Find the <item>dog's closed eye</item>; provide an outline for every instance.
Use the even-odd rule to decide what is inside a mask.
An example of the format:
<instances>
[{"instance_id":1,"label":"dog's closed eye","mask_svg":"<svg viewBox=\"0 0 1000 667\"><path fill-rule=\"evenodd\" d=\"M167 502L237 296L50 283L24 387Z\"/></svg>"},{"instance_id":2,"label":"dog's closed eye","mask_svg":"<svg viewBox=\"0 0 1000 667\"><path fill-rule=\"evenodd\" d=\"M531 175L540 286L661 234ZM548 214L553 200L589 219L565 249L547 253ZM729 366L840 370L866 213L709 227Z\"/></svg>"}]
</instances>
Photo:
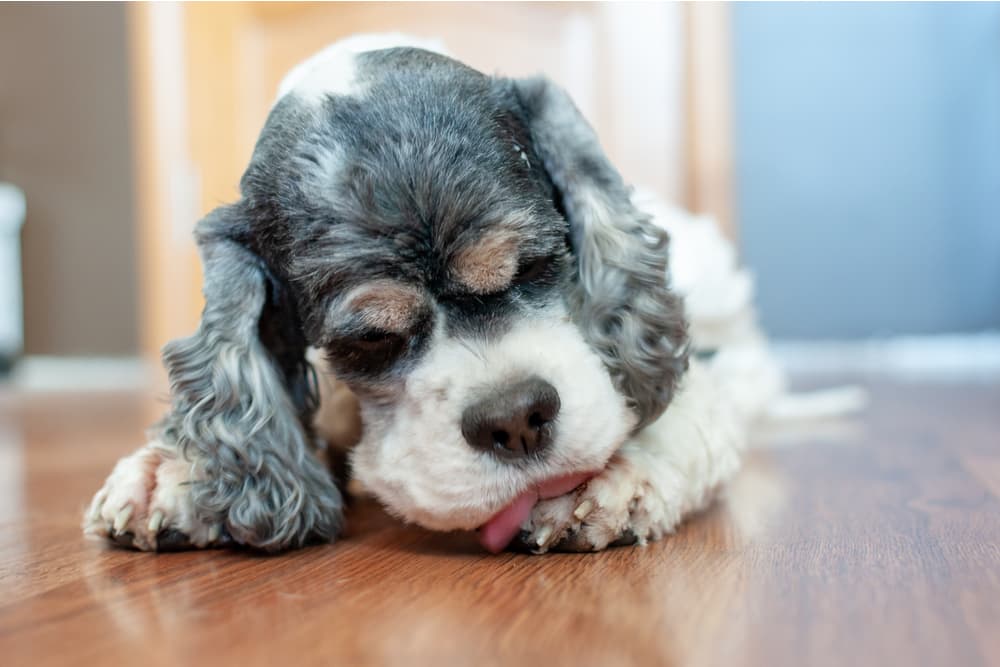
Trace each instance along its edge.
<instances>
[{"instance_id":1,"label":"dog's closed eye","mask_svg":"<svg viewBox=\"0 0 1000 667\"><path fill-rule=\"evenodd\" d=\"M532 258L522 262L512 281L513 284L518 285L526 284L544 276L554 263L555 259L555 255L546 255L544 256Z\"/></svg>"},{"instance_id":2,"label":"dog's closed eye","mask_svg":"<svg viewBox=\"0 0 1000 667\"><path fill-rule=\"evenodd\" d=\"M391 332L380 329L348 329L334 335L325 346L327 357L333 368L347 377L372 378L380 375L395 366L419 340L419 335Z\"/></svg>"},{"instance_id":3,"label":"dog's closed eye","mask_svg":"<svg viewBox=\"0 0 1000 667\"><path fill-rule=\"evenodd\" d=\"M369 352L383 352L393 348L401 346L405 341L405 337L398 333L375 329L371 329L362 332L349 339L349 344L361 350Z\"/></svg>"},{"instance_id":4,"label":"dog's closed eye","mask_svg":"<svg viewBox=\"0 0 1000 667\"><path fill-rule=\"evenodd\" d=\"M327 316L327 326L323 341L329 360L337 370L351 377L376 376L388 370L420 344L429 316L425 295L417 288L397 281L380 279L360 285L332 304Z\"/></svg>"}]
</instances>

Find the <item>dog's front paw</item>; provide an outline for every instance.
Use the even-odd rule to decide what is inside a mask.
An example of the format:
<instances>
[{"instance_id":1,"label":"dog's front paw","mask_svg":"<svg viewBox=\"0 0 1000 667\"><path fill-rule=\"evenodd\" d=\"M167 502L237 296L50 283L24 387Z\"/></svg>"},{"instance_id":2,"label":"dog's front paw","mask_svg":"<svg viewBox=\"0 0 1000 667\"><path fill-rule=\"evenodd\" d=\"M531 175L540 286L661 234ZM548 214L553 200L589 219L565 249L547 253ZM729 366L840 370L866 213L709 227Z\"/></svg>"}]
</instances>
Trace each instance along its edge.
<instances>
[{"instance_id":1,"label":"dog's front paw","mask_svg":"<svg viewBox=\"0 0 1000 667\"><path fill-rule=\"evenodd\" d=\"M220 524L204 524L197 516L191 494L191 486L197 475L196 467L176 451L154 440L118 462L102 488L95 496L84 516L83 529L87 535L107 538L121 545L148 551L162 551L213 546L228 541Z\"/></svg>"},{"instance_id":2,"label":"dog's front paw","mask_svg":"<svg viewBox=\"0 0 1000 667\"><path fill-rule=\"evenodd\" d=\"M625 457L617 454L609 463L604 471L590 480L577 492L539 502L535 507L519 539L520 543L535 553L550 551L598 551L608 547L638 543L642 544L660 537L671 529L676 521L672 521L659 494L645 473Z\"/></svg>"}]
</instances>

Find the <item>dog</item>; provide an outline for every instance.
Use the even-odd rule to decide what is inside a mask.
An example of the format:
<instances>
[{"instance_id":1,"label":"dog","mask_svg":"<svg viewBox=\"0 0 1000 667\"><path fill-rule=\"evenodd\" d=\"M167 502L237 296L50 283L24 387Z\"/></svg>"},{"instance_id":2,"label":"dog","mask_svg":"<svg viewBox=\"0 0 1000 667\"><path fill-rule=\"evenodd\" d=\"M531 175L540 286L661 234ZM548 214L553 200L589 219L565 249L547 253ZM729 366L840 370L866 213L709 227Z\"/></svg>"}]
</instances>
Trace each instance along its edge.
<instances>
[{"instance_id":1,"label":"dog","mask_svg":"<svg viewBox=\"0 0 1000 667\"><path fill-rule=\"evenodd\" d=\"M545 78L516 79L484 75L445 55L439 46L393 36L364 36L337 43L292 70L284 81L242 179L240 201L217 208L198 223L195 234L204 268L205 308L196 334L167 344L162 355L172 385L170 409L142 448L119 462L84 514L84 532L146 551L236 544L271 553L337 538L345 520L343 494L321 458L323 451L348 446L352 476L398 518L437 531L476 530L485 549L597 551L616 544L645 543L672 532L685 516L703 507L739 468L750 425L784 392L782 376L752 318L752 286L717 228L630 191L567 94Z\"/></svg>"}]
</instances>

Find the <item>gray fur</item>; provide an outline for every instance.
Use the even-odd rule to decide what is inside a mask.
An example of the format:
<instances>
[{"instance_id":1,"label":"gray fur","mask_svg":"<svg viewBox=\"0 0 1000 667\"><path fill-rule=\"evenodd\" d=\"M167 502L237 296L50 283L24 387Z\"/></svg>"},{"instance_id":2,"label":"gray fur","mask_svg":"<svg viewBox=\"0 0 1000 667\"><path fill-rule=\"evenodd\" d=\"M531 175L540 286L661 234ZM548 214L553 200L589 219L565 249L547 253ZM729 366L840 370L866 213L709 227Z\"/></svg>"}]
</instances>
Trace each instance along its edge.
<instances>
[{"instance_id":1,"label":"gray fur","mask_svg":"<svg viewBox=\"0 0 1000 667\"><path fill-rule=\"evenodd\" d=\"M310 451L308 425L314 403L304 392L297 407L277 350L268 350L261 340L262 317L289 316L285 313L271 313L268 301L268 280L258 259L223 235L240 214L238 206L219 208L200 223L196 232L205 272L204 289L206 305L197 334L167 344L162 357L171 377L172 409L162 423L160 438L181 448L185 455L200 463L205 481L194 484L193 499L205 522L222 522L235 542L269 551L301 546L310 540L330 540L338 533L342 522L342 501L330 475ZM287 346L295 342L282 340L274 346Z\"/></svg>"},{"instance_id":2,"label":"gray fur","mask_svg":"<svg viewBox=\"0 0 1000 667\"><path fill-rule=\"evenodd\" d=\"M352 387L370 416L375 402L388 403L442 319L447 335L466 339L499 337L515 322L560 301L567 302L586 340L600 355L618 389L629 401L642 427L664 411L688 359L682 306L667 284L666 235L631 205L627 189L566 95L544 80L517 81L488 77L447 58L414 49L390 49L359 56L363 94L307 103L290 93L274 107L241 182L241 201L216 210L198 225L197 238L204 262L206 307L197 334L169 344L163 352L172 387L172 410L162 423L160 437L179 446L202 466L205 480L194 487L193 496L204 521L223 520L234 541L271 551L334 538L341 526L342 501L330 477L310 452L315 395L304 350L310 345L323 348L338 377ZM350 317L330 321L337 299L354 286L375 279L398 280L425 295L428 306L407 331L384 344L370 344L372 332ZM501 226L516 236L521 278L494 294L470 294L452 281L448 261L462 248Z\"/></svg>"},{"instance_id":3,"label":"gray fur","mask_svg":"<svg viewBox=\"0 0 1000 667\"><path fill-rule=\"evenodd\" d=\"M668 235L632 204L628 189L601 149L596 136L566 93L544 78L517 81L517 91L527 111L534 146L559 192L566 215L571 223L579 277L567 294L572 312L587 341L601 356L619 390L628 398L639 419L637 431L658 417L666 408L688 361L687 327L680 298L670 290L667 267Z\"/></svg>"}]
</instances>

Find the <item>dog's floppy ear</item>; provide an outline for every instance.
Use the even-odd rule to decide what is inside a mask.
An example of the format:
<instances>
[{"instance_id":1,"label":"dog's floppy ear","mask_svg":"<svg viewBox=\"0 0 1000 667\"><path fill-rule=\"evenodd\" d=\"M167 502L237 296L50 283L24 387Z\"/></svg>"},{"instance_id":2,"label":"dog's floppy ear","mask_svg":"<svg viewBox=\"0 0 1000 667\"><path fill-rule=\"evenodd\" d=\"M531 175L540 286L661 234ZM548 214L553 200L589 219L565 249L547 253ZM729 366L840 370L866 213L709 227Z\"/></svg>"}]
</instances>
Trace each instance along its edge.
<instances>
[{"instance_id":1,"label":"dog's floppy ear","mask_svg":"<svg viewBox=\"0 0 1000 667\"><path fill-rule=\"evenodd\" d=\"M629 189L603 152L596 135L565 92L545 78L534 78L514 81L515 91L527 120L534 152L541 160L558 194L559 203L570 224L572 244L577 263L577 278L569 296L570 307L586 339L604 361L619 391L625 396L638 416L637 430L657 418L670 402L677 381L687 367L687 331L681 300L669 288L667 234L632 204Z\"/></svg>"},{"instance_id":2,"label":"dog's floppy ear","mask_svg":"<svg viewBox=\"0 0 1000 667\"><path fill-rule=\"evenodd\" d=\"M298 546L308 541L333 539L341 526L342 500L329 474L310 453L312 435L309 423L316 406L314 375L305 358L306 346L294 300L256 255L234 239L245 226L241 203L217 208L198 224L196 234L204 270L205 306L197 333L190 337L173 341L164 348L163 357L171 382L171 410L161 425L161 437L176 445L200 467L200 479L191 490L202 520L222 523L236 542L271 551Z\"/></svg>"}]
</instances>

